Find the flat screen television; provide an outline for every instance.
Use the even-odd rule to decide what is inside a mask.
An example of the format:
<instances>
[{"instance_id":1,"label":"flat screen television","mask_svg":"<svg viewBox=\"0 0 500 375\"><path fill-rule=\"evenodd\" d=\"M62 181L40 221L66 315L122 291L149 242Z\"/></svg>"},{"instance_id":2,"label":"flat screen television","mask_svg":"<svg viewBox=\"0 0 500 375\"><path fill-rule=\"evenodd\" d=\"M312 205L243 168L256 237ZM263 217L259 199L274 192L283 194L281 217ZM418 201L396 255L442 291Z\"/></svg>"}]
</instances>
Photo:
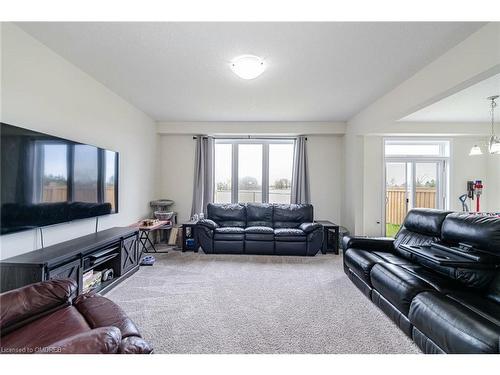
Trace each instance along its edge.
<instances>
[{"instance_id":1,"label":"flat screen television","mask_svg":"<svg viewBox=\"0 0 500 375\"><path fill-rule=\"evenodd\" d=\"M110 214L118 212L118 186L119 154L116 152L11 125L0 123L1 191L1 235L70 221Z\"/></svg>"}]
</instances>

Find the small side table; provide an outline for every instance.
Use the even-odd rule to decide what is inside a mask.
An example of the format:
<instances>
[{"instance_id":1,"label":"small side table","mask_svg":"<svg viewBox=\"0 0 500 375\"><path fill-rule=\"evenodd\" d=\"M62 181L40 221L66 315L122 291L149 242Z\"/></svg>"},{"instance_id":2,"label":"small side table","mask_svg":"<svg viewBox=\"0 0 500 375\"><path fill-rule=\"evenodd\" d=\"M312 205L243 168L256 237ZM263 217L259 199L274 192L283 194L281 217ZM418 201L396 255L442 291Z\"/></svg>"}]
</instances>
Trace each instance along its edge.
<instances>
[{"instance_id":1,"label":"small side table","mask_svg":"<svg viewBox=\"0 0 500 375\"><path fill-rule=\"evenodd\" d=\"M314 222L321 224L323 227L323 239L322 254L326 254L328 252L332 252L339 255L339 225L326 220L318 220ZM331 243L330 238L333 237L333 244ZM333 236L328 235L331 233Z\"/></svg>"},{"instance_id":2,"label":"small side table","mask_svg":"<svg viewBox=\"0 0 500 375\"><path fill-rule=\"evenodd\" d=\"M167 229L171 226L169 221L160 221L155 224L150 226L146 226L142 225L142 222L137 223L132 225L132 227L137 227L139 230L139 238L141 249L143 253L168 253L168 251L157 251L155 246L154 241L152 241L150 237L150 233L156 230ZM152 250L153 251L148 251L148 243Z\"/></svg>"},{"instance_id":3,"label":"small side table","mask_svg":"<svg viewBox=\"0 0 500 375\"><path fill-rule=\"evenodd\" d=\"M185 252L187 250L193 250L194 252L198 252L198 248L199 248L197 237L195 232L196 228L197 222L187 222L182 224L182 252ZM188 239L193 241L193 246L188 246L187 243Z\"/></svg>"}]
</instances>

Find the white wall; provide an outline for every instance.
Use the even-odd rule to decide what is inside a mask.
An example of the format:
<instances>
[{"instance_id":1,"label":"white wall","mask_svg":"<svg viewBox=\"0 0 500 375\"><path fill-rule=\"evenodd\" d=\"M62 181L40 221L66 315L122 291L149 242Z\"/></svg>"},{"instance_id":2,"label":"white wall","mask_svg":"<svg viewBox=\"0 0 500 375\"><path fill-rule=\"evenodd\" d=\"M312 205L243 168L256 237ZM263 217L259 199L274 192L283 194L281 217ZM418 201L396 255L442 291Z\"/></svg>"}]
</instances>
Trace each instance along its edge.
<instances>
[{"instance_id":1,"label":"white wall","mask_svg":"<svg viewBox=\"0 0 500 375\"><path fill-rule=\"evenodd\" d=\"M155 197L155 183L154 179L156 143L156 128L153 120L89 76L37 41L13 24L2 23L1 28L2 75L1 86L1 121L35 130L120 152L119 213L100 218L99 230L114 226L126 226L149 214L148 202ZM41 244L36 230L0 236L0 255L2 259L38 248ZM44 240L45 246L90 233L94 230L95 221L91 219L44 228Z\"/></svg>"},{"instance_id":2,"label":"white wall","mask_svg":"<svg viewBox=\"0 0 500 375\"><path fill-rule=\"evenodd\" d=\"M343 226L342 215L344 176L344 137L331 135L310 135L307 142L308 160L308 165L310 173L311 201L314 207L314 215L317 220L329 220Z\"/></svg>"},{"instance_id":3,"label":"white wall","mask_svg":"<svg viewBox=\"0 0 500 375\"><path fill-rule=\"evenodd\" d=\"M500 155L488 155L487 166L488 183L487 190L488 192L492 191L491 192L488 198L488 202L489 208L491 212L500 212Z\"/></svg>"},{"instance_id":4,"label":"white wall","mask_svg":"<svg viewBox=\"0 0 500 375\"><path fill-rule=\"evenodd\" d=\"M485 187L482 195L480 199L481 205L481 211L488 212L495 210L492 199L497 193L491 185L491 177L488 171L488 163L489 155L485 154L478 156L469 156L470 149L477 141L477 137L457 137L452 139L452 152L453 156L450 173L450 209L458 211L462 211L462 206L457 197L466 192L466 184L468 180L482 180ZM475 212L475 201L471 203L473 207L468 207Z\"/></svg>"},{"instance_id":5,"label":"white wall","mask_svg":"<svg viewBox=\"0 0 500 375\"><path fill-rule=\"evenodd\" d=\"M344 169L345 173L343 193L342 214L342 221L344 226L349 230L351 234L363 234L363 217L364 201L363 189L364 151L364 137L348 131L344 137L344 159L345 165Z\"/></svg>"},{"instance_id":6,"label":"white wall","mask_svg":"<svg viewBox=\"0 0 500 375\"><path fill-rule=\"evenodd\" d=\"M343 180L343 137L335 135L308 135L308 152L311 188L311 198L315 211L315 217L340 223L341 215ZM160 135L159 148L161 164L159 172L160 177L160 197L175 200L174 208L178 213L180 222L189 219L191 208L194 173L194 165L195 143L191 134ZM219 128L213 123L212 130L220 135ZM249 134L257 128L245 127Z\"/></svg>"},{"instance_id":7,"label":"white wall","mask_svg":"<svg viewBox=\"0 0 500 375\"><path fill-rule=\"evenodd\" d=\"M178 222L188 221L190 217L192 199L193 193L194 171L195 147L195 142L192 135L161 135L159 142L159 157L161 161L158 173L159 179L159 197L176 201L172 209L176 211L178 215Z\"/></svg>"},{"instance_id":8,"label":"white wall","mask_svg":"<svg viewBox=\"0 0 500 375\"><path fill-rule=\"evenodd\" d=\"M379 136L366 136L364 140L363 185L363 232L367 235L380 236L384 234L383 215L382 217L384 200L383 197L383 187L384 183L383 178L384 171L383 158L383 137Z\"/></svg>"},{"instance_id":9,"label":"white wall","mask_svg":"<svg viewBox=\"0 0 500 375\"><path fill-rule=\"evenodd\" d=\"M159 122L157 126L158 134L190 134L195 135L199 134L216 135L236 135L240 136L251 135L303 135L329 135L333 134L342 135L346 132L346 122L252 122L242 122Z\"/></svg>"}]
</instances>

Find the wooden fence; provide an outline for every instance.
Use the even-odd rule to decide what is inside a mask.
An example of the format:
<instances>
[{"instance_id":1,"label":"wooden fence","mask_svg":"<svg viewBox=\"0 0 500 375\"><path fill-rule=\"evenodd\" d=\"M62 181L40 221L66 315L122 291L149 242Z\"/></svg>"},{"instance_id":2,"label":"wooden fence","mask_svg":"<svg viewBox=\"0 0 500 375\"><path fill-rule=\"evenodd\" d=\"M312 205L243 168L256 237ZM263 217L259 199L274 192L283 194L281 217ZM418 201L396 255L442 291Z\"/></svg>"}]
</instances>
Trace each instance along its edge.
<instances>
[{"instance_id":1,"label":"wooden fence","mask_svg":"<svg viewBox=\"0 0 500 375\"><path fill-rule=\"evenodd\" d=\"M43 202L63 202L67 200L67 186L57 186L49 185L43 187ZM75 200L85 202L96 202L96 189L78 189L75 192ZM114 210L115 195L115 191L113 186L107 186L105 190L105 200L111 203Z\"/></svg>"},{"instance_id":2,"label":"wooden fence","mask_svg":"<svg viewBox=\"0 0 500 375\"><path fill-rule=\"evenodd\" d=\"M406 188L397 188L391 187L387 189L386 196L387 196L386 205L386 223L401 225L406 215ZM415 207L436 208L436 187L417 187L416 192L416 201L414 205Z\"/></svg>"}]
</instances>

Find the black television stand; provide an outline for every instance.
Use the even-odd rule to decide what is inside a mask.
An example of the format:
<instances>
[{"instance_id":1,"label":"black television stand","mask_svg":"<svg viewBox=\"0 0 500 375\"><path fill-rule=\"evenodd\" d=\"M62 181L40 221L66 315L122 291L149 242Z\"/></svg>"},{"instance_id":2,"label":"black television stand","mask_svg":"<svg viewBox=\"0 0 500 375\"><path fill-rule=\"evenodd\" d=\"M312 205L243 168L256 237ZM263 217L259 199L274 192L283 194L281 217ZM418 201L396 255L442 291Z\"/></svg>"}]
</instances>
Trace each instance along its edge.
<instances>
[{"instance_id":1,"label":"black television stand","mask_svg":"<svg viewBox=\"0 0 500 375\"><path fill-rule=\"evenodd\" d=\"M134 228L115 227L57 244L9 258L0 262L0 293L33 283L56 278L71 278L77 282L79 295L83 292L83 274L87 271L100 268L113 269L114 279L100 283L93 291L103 294L138 270L141 256L141 252L138 243L138 230Z\"/></svg>"}]
</instances>

